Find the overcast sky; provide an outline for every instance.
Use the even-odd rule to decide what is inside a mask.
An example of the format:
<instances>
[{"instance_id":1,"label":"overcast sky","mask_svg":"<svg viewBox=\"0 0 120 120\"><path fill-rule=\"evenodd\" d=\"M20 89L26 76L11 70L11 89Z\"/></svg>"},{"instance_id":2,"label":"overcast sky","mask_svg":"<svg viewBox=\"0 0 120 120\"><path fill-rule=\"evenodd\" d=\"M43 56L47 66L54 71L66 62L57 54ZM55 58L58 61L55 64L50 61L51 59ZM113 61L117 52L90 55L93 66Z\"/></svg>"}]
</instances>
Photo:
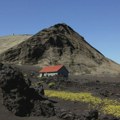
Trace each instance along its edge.
<instances>
[{"instance_id":1,"label":"overcast sky","mask_svg":"<svg viewBox=\"0 0 120 120\"><path fill-rule=\"evenodd\" d=\"M65 23L72 27L72 28L85 38L91 45L97 49L107 57L119 63L120 63L120 0L0 0L0 36L15 34L34 34L44 28L46 28L57 23Z\"/></svg>"}]
</instances>

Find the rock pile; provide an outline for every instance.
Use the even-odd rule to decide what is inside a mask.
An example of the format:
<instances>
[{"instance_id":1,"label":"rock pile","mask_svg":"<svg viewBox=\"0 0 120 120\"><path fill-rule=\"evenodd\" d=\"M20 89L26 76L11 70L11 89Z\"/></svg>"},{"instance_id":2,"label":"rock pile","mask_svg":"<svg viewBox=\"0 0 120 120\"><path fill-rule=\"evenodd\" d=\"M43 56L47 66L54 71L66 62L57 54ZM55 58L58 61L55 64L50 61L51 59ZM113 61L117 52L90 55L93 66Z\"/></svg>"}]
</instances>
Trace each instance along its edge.
<instances>
[{"instance_id":1,"label":"rock pile","mask_svg":"<svg viewBox=\"0 0 120 120\"><path fill-rule=\"evenodd\" d=\"M63 120L120 120L120 118L115 117L110 115L107 115L99 114L98 110L89 110L79 114L80 115L77 115L69 111L63 110L57 110L56 115L57 117Z\"/></svg>"},{"instance_id":2,"label":"rock pile","mask_svg":"<svg viewBox=\"0 0 120 120\"><path fill-rule=\"evenodd\" d=\"M42 116L40 115L47 116L53 116L55 114L54 109L54 107L51 102L44 97L44 95L37 93L39 92L32 88L30 88L31 82L30 83L29 79L25 79L22 74L18 69L14 68L9 65L5 65L1 63L0 64L0 88L2 89L3 97L3 103L7 109L15 114L15 115L20 116L31 116L29 115L36 116Z\"/></svg>"},{"instance_id":3,"label":"rock pile","mask_svg":"<svg viewBox=\"0 0 120 120\"><path fill-rule=\"evenodd\" d=\"M59 110L55 113L57 113L56 116L62 119L67 120L98 120L99 116L98 115L98 111L97 110L93 110L87 111L83 113L80 113L80 115L76 115L76 114L69 111L63 110ZM99 120L101 120L100 118Z\"/></svg>"}]
</instances>

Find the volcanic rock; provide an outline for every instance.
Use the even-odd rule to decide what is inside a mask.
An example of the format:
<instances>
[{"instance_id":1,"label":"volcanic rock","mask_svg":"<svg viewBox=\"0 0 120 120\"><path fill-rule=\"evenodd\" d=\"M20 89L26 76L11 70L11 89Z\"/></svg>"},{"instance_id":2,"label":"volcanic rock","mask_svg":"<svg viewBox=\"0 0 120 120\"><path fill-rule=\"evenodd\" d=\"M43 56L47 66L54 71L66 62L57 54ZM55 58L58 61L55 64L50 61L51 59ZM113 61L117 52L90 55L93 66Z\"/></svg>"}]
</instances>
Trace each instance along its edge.
<instances>
[{"instance_id":1,"label":"volcanic rock","mask_svg":"<svg viewBox=\"0 0 120 120\"><path fill-rule=\"evenodd\" d=\"M44 96L34 89L32 88L30 88L31 83L28 78L25 80L22 74L19 70L8 65L3 65L1 62L0 64L0 86L2 90L3 96L3 103L7 109L15 114L15 115L20 116L31 116L29 115L39 116L43 115L44 116L53 116L55 114L54 109L54 107L51 102L47 100Z\"/></svg>"}]
</instances>

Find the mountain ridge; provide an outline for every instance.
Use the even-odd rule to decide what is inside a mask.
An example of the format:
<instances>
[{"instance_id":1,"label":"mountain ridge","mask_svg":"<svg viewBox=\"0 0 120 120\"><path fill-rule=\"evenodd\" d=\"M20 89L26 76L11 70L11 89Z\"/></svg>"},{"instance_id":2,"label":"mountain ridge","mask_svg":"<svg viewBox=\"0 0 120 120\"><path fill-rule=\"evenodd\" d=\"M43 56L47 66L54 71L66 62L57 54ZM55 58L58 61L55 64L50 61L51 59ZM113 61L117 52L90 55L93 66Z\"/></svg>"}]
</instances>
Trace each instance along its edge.
<instances>
[{"instance_id":1,"label":"mountain ridge","mask_svg":"<svg viewBox=\"0 0 120 120\"><path fill-rule=\"evenodd\" d=\"M29 34L17 34L19 35L13 34L15 35L0 36L0 53L4 52L8 49L24 41L33 35Z\"/></svg>"}]
</instances>

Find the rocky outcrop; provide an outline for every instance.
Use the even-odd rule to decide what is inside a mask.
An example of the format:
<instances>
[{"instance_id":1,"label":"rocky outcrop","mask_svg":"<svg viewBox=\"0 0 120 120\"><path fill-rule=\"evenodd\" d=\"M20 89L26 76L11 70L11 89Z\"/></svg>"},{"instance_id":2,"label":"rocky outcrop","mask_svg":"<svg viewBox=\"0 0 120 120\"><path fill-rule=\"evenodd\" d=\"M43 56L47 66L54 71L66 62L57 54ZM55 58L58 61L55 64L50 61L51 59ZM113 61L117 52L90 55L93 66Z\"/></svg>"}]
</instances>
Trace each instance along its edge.
<instances>
[{"instance_id":1,"label":"rocky outcrop","mask_svg":"<svg viewBox=\"0 0 120 120\"><path fill-rule=\"evenodd\" d=\"M43 96L45 95L40 94L40 92L38 93L35 89L31 88L30 87L31 81L30 83L29 79L24 79L24 78L21 72L19 72L19 70L8 65L3 65L1 62L0 64L0 86L2 90L3 96L3 103L8 110L12 112L16 115L19 116L42 116L40 115L47 116L53 116L55 114L54 109L54 107L52 103Z\"/></svg>"},{"instance_id":2,"label":"rocky outcrop","mask_svg":"<svg viewBox=\"0 0 120 120\"><path fill-rule=\"evenodd\" d=\"M57 111L57 112L56 116L61 119L64 120L120 120L120 118L115 117L110 115L104 115L99 113L98 110L89 110L79 114L80 115L77 115L69 111L64 110L61 110Z\"/></svg>"}]
</instances>

